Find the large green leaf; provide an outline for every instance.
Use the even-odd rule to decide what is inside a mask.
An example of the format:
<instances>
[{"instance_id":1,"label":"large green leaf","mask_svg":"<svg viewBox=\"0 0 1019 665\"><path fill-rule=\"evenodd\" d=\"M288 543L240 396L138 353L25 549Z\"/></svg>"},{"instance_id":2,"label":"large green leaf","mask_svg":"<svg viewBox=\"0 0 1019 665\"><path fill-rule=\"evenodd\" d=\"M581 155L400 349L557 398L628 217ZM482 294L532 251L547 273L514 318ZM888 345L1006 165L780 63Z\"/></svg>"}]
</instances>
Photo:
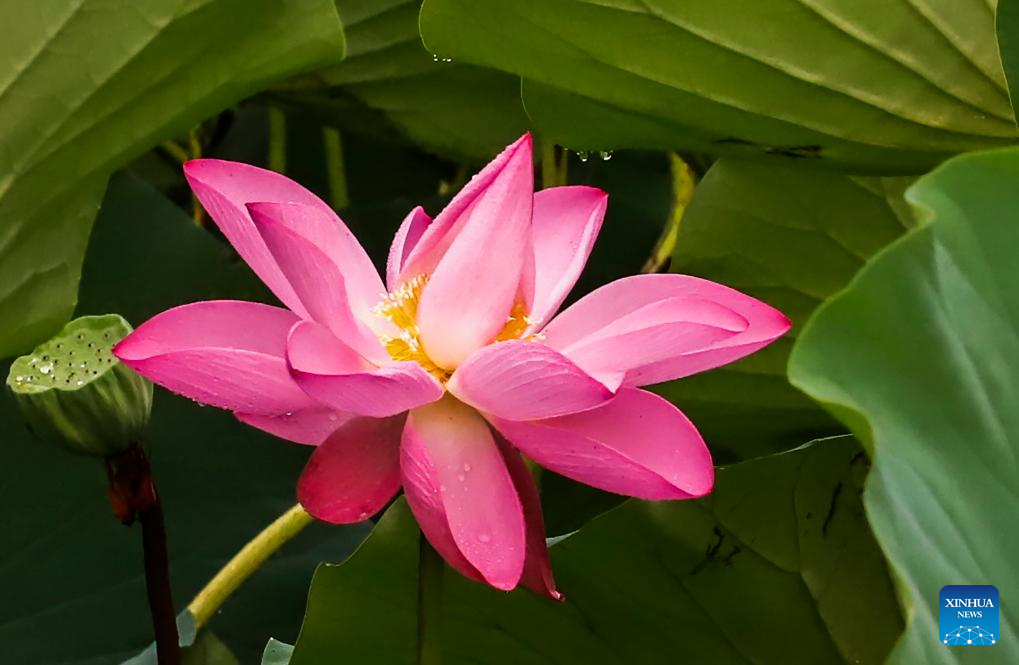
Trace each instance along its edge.
<instances>
[{"instance_id":1,"label":"large green leaf","mask_svg":"<svg viewBox=\"0 0 1019 665\"><path fill-rule=\"evenodd\" d=\"M903 233L903 225L890 202L896 199L897 191L887 192L882 188L898 186L896 180L859 179L792 166L724 159L716 163L704 177L683 216L671 270L711 279L748 293L778 307L795 322L788 336L746 359L720 369L660 386L657 390L681 407L701 429L718 460L744 459L794 447L803 441L843 430L822 408L787 383L785 370L788 355L799 330L822 301L843 287L870 256Z\"/></svg>"},{"instance_id":2,"label":"large green leaf","mask_svg":"<svg viewBox=\"0 0 1019 665\"><path fill-rule=\"evenodd\" d=\"M0 396L0 425L4 433L0 456L5 475L0 485L0 588L0 640L4 645L3 662L23 664L112 665L140 652L152 638L142 576L140 532L121 526L111 514L101 462L70 455L31 438L8 395ZM309 449L278 441L239 424L226 412L205 408L157 389L148 444L166 515L175 599L180 610L242 544L295 502L295 481ZM163 198L131 177L112 178L83 272L80 306L81 313L118 311L136 323L169 306L203 298L260 296L264 291L246 267ZM268 634L293 640L313 568L319 560L342 558L365 534L363 527L339 528L312 525L244 585L209 625L242 663L256 662Z\"/></svg>"},{"instance_id":3,"label":"large green leaf","mask_svg":"<svg viewBox=\"0 0 1019 665\"><path fill-rule=\"evenodd\" d=\"M1003 69L1008 83L1009 94L1014 107L1016 102L1017 88L1019 84L1019 3L1015 0L998 0L995 19L995 26Z\"/></svg>"},{"instance_id":4,"label":"large green leaf","mask_svg":"<svg viewBox=\"0 0 1019 665\"><path fill-rule=\"evenodd\" d=\"M871 524L899 579L907 608L908 630L894 653L892 663L1019 663L1019 619L1014 602L1003 601L998 644L975 655L942 645L938 632L938 592L944 584L990 584L998 586L1005 599L1019 587L1014 553L1019 550L1019 514L1015 511L1019 474L1019 271L1015 251L1019 243L1019 189L1019 151L1012 149L958 157L919 181L907 194L920 215L930 221L876 256L847 288L818 311L796 345L789 364L792 381L829 407L873 447L874 466L864 498Z\"/></svg>"},{"instance_id":5,"label":"large green leaf","mask_svg":"<svg viewBox=\"0 0 1019 665\"><path fill-rule=\"evenodd\" d=\"M337 0L347 37L347 58L342 64L289 82L276 97L315 110L324 121L352 131L386 130L384 123L392 125L412 141L435 153L461 159L480 160L489 158L524 132L530 126L520 100L520 84L518 78L495 70L444 61L425 50L418 32L419 0ZM383 116L383 120L366 113L367 109Z\"/></svg>"},{"instance_id":6,"label":"large green leaf","mask_svg":"<svg viewBox=\"0 0 1019 665\"><path fill-rule=\"evenodd\" d=\"M493 0L425 0L421 16L421 33L428 48L446 57L492 67L524 76L524 104L539 129L574 149L661 147L812 158L885 172L920 169L952 153L1014 141L1016 132L996 49L992 10L987 0L936 1L932 0L779 0L692 2L681 0L522 0L510 3Z\"/></svg>"},{"instance_id":7,"label":"large green leaf","mask_svg":"<svg viewBox=\"0 0 1019 665\"><path fill-rule=\"evenodd\" d=\"M58 329L74 309L80 269L89 231L109 173L146 149L282 77L331 63L343 56L343 35L332 0L147 0L125 4L94 0L47 0L43 2L0 2L0 23L5 29L0 45L0 233L0 319L8 323L0 333L0 358L26 349Z\"/></svg>"},{"instance_id":8,"label":"large green leaf","mask_svg":"<svg viewBox=\"0 0 1019 665\"><path fill-rule=\"evenodd\" d=\"M880 663L898 634L900 621L883 561L865 523L858 493L867 465L856 443L846 438L741 465L720 471L715 496L700 502L658 503L629 502L552 548L556 577L568 600L563 605L521 591L505 594L466 580L447 569L443 583L443 662L525 665L555 663L782 663ZM417 529L403 499L388 511L370 537L351 559L340 565L324 565L316 572L302 631L290 662L294 665L319 665L342 653L349 662L403 665L414 662L416 605Z\"/></svg>"}]
</instances>

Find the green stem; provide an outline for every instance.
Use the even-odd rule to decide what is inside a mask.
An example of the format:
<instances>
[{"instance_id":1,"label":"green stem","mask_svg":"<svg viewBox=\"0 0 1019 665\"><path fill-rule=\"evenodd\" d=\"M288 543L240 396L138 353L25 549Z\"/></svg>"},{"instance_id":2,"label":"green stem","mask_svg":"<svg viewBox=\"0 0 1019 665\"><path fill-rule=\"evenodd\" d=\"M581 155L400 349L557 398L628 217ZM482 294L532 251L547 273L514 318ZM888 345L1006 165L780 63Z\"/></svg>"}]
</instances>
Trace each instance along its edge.
<instances>
[{"instance_id":1,"label":"green stem","mask_svg":"<svg viewBox=\"0 0 1019 665\"><path fill-rule=\"evenodd\" d=\"M326 126L323 130L323 136L332 208L341 209L347 207L350 201L347 178L345 172L345 165L342 142L342 138L338 130Z\"/></svg>"},{"instance_id":2,"label":"green stem","mask_svg":"<svg viewBox=\"0 0 1019 665\"><path fill-rule=\"evenodd\" d=\"M556 156L556 148L555 144L542 138L541 143L541 182L543 190L544 189L559 185L558 176L558 170Z\"/></svg>"},{"instance_id":3,"label":"green stem","mask_svg":"<svg viewBox=\"0 0 1019 665\"><path fill-rule=\"evenodd\" d=\"M160 147L175 160L181 164L185 163L191 159L189 152L173 141L168 140L161 143Z\"/></svg>"},{"instance_id":4,"label":"green stem","mask_svg":"<svg viewBox=\"0 0 1019 665\"><path fill-rule=\"evenodd\" d=\"M280 173L285 173L286 167L286 117L284 112L276 108L269 107L268 111L269 131L268 136L269 140L267 165L270 170Z\"/></svg>"},{"instance_id":5,"label":"green stem","mask_svg":"<svg viewBox=\"0 0 1019 665\"><path fill-rule=\"evenodd\" d=\"M270 556L312 522L313 518L299 505L295 505L269 525L238 552L195 597L187 608L194 618L197 630L206 624L231 594L267 560Z\"/></svg>"},{"instance_id":6,"label":"green stem","mask_svg":"<svg viewBox=\"0 0 1019 665\"><path fill-rule=\"evenodd\" d=\"M442 588L444 568L444 562L422 533L420 537L418 581L417 644L417 665L441 665L441 650Z\"/></svg>"},{"instance_id":7,"label":"green stem","mask_svg":"<svg viewBox=\"0 0 1019 665\"><path fill-rule=\"evenodd\" d=\"M105 461L109 485L108 489L114 513L123 524L128 525L140 521L146 591L153 625L158 665L181 665L181 655L170 582L165 525L159 496L147 457L141 445L135 444L125 450L107 456Z\"/></svg>"},{"instance_id":8,"label":"green stem","mask_svg":"<svg viewBox=\"0 0 1019 665\"><path fill-rule=\"evenodd\" d=\"M680 225L685 210L693 195L696 182L695 174L686 162L675 153L669 153L673 190L673 201L669 219L651 254L642 268L642 273L655 273L664 271L668 268L677 242Z\"/></svg>"}]
</instances>

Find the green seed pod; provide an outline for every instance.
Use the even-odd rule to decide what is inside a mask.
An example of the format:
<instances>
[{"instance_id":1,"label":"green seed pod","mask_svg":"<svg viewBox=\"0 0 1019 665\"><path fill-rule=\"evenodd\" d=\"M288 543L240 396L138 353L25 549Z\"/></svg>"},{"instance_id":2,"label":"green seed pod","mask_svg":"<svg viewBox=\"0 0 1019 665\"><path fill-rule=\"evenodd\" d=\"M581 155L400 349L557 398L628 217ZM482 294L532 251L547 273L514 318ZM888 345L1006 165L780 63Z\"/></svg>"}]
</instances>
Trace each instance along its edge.
<instances>
[{"instance_id":1,"label":"green seed pod","mask_svg":"<svg viewBox=\"0 0 1019 665\"><path fill-rule=\"evenodd\" d=\"M121 451L140 440L150 416L153 385L121 363L111 352L114 345L132 331L131 325L117 314L80 317L70 322L52 339L12 363L7 380L7 386L33 432L39 437L77 453L104 456Z\"/></svg>"}]
</instances>

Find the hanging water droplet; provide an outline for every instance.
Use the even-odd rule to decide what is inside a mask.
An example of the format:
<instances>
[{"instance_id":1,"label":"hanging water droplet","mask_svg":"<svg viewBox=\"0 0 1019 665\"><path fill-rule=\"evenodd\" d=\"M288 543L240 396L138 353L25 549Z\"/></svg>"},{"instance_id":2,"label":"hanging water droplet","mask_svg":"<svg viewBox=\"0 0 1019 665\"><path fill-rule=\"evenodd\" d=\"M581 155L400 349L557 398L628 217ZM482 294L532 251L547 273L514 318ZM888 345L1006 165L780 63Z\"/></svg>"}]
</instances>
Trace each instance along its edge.
<instances>
[{"instance_id":1,"label":"hanging water droplet","mask_svg":"<svg viewBox=\"0 0 1019 665\"><path fill-rule=\"evenodd\" d=\"M478 535L478 540L482 543L489 543L491 540L491 536L486 533L482 533Z\"/></svg>"},{"instance_id":2,"label":"hanging water droplet","mask_svg":"<svg viewBox=\"0 0 1019 665\"><path fill-rule=\"evenodd\" d=\"M586 162L589 160L590 154L588 151L579 151L576 153L581 162Z\"/></svg>"},{"instance_id":3,"label":"hanging water droplet","mask_svg":"<svg viewBox=\"0 0 1019 665\"><path fill-rule=\"evenodd\" d=\"M433 53L432 58L434 62L439 62L440 59L438 55Z\"/></svg>"},{"instance_id":4,"label":"hanging water droplet","mask_svg":"<svg viewBox=\"0 0 1019 665\"><path fill-rule=\"evenodd\" d=\"M603 161L610 161L613 156L613 150L607 150L605 151L600 151L600 156Z\"/></svg>"},{"instance_id":5,"label":"hanging water droplet","mask_svg":"<svg viewBox=\"0 0 1019 665\"><path fill-rule=\"evenodd\" d=\"M442 61L444 63L451 63L453 62L452 58L443 58Z\"/></svg>"},{"instance_id":6,"label":"hanging water droplet","mask_svg":"<svg viewBox=\"0 0 1019 665\"><path fill-rule=\"evenodd\" d=\"M369 517L369 513L365 511L361 511L358 515L358 519L361 521L365 520Z\"/></svg>"}]
</instances>

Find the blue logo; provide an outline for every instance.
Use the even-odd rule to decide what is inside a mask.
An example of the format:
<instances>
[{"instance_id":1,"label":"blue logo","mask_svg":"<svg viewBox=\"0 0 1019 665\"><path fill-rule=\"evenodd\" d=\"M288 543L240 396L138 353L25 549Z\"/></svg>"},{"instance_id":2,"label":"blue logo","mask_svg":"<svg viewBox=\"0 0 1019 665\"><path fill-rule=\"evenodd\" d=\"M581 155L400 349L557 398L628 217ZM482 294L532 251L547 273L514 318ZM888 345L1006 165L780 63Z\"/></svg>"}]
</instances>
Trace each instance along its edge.
<instances>
[{"instance_id":1,"label":"blue logo","mask_svg":"<svg viewBox=\"0 0 1019 665\"><path fill-rule=\"evenodd\" d=\"M940 640L947 645L995 645L999 638L999 593L997 587L990 585L947 585L942 588L939 595L939 622Z\"/></svg>"}]
</instances>

